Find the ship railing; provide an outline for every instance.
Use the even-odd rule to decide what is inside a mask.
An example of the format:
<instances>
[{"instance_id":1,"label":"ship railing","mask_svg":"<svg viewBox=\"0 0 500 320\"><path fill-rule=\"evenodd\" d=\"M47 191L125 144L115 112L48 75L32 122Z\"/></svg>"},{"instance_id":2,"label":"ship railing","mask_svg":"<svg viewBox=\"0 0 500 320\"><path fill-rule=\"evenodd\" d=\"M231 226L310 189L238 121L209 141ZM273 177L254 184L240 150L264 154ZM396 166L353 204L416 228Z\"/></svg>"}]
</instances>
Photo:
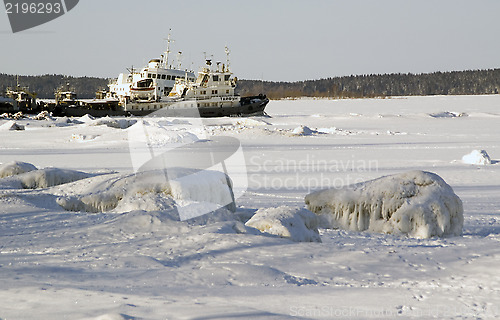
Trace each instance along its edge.
<instances>
[{"instance_id":1,"label":"ship railing","mask_svg":"<svg viewBox=\"0 0 500 320\"><path fill-rule=\"evenodd\" d=\"M209 95L198 97L188 98L185 100L194 101L199 101L208 100L212 98L220 98L223 100L224 100L223 98L231 98L235 100L236 100L240 98L240 95L236 94L230 96L226 95Z\"/></svg>"}]
</instances>

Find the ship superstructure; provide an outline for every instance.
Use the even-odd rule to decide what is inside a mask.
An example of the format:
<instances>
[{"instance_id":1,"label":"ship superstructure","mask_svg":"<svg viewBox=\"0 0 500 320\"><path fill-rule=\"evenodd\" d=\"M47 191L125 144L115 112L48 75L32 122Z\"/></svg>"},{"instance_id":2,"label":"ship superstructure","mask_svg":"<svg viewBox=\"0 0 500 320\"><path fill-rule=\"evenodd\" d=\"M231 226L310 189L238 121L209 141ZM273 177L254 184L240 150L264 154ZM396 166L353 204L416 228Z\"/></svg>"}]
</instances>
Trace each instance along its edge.
<instances>
[{"instance_id":1,"label":"ship superstructure","mask_svg":"<svg viewBox=\"0 0 500 320\"><path fill-rule=\"evenodd\" d=\"M30 91L28 87L19 85L19 77L17 77L17 82L15 87L9 87L6 89L5 96L8 99L12 100L14 103L12 103L13 111L31 112L37 108L36 100L37 94Z\"/></svg>"},{"instance_id":2,"label":"ship superstructure","mask_svg":"<svg viewBox=\"0 0 500 320\"><path fill-rule=\"evenodd\" d=\"M195 76L193 72L186 70L182 70L180 62L176 68L169 61L171 37L169 33L167 40L167 49L160 59L151 59L147 66L139 70L132 68L128 70L129 74L120 74L116 80L109 85L109 98L117 98L121 104L133 101L158 101L169 94L174 86L176 79L183 78L187 78L194 82ZM181 52L180 51L178 61L180 61Z\"/></svg>"},{"instance_id":3,"label":"ship superstructure","mask_svg":"<svg viewBox=\"0 0 500 320\"><path fill-rule=\"evenodd\" d=\"M139 116L150 115L170 117L212 117L254 115L262 115L269 100L265 95L242 97L235 93L237 81L230 68L229 51L226 46L227 63L218 62L214 64L211 59L205 59L205 65L200 70L197 77L191 72L165 67L168 62L168 48L165 55L160 59L151 60L147 67L138 72L132 70L128 76L121 75L116 83L110 87L114 90L115 97L107 100L120 99L120 103L112 104L97 102L64 107L62 113L69 116L81 116L88 114L95 116L119 116L134 115ZM120 96L117 92L121 92Z\"/></svg>"},{"instance_id":4,"label":"ship superstructure","mask_svg":"<svg viewBox=\"0 0 500 320\"><path fill-rule=\"evenodd\" d=\"M211 59L206 59L206 65L201 68L195 81L187 77L176 79L175 84L168 97L164 97L155 102L143 102L137 101L128 103L124 106L124 110L133 114L140 115L162 110L161 115L183 116L187 115L192 116L196 116L197 111L201 117L216 117L234 115L262 114L269 100L263 95L242 98L235 93L237 79L230 70L229 55L229 51L227 46L225 50L227 56L227 60L226 64L218 62L214 65Z\"/></svg>"}]
</instances>

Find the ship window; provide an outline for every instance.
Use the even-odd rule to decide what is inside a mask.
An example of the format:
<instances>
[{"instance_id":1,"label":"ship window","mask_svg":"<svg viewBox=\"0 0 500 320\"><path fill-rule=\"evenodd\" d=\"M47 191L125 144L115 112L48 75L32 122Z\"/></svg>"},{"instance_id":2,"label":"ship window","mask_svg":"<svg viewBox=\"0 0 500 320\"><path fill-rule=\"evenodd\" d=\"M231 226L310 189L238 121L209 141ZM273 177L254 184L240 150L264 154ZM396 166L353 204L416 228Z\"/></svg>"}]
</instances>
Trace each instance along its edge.
<instances>
[{"instance_id":1,"label":"ship window","mask_svg":"<svg viewBox=\"0 0 500 320\"><path fill-rule=\"evenodd\" d=\"M167 75L167 80L171 80L171 76L169 75Z\"/></svg>"},{"instance_id":2,"label":"ship window","mask_svg":"<svg viewBox=\"0 0 500 320\"><path fill-rule=\"evenodd\" d=\"M219 81L219 76L217 75L213 75L213 81Z\"/></svg>"},{"instance_id":3,"label":"ship window","mask_svg":"<svg viewBox=\"0 0 500 320\"><path fill-rule=\"evenodd\" d=\"M226 90L226 94L229 94L229 90Z\"/></svg>"},{"instance_id":4,"label":"ship window","mask_svg":"<svg viewBox=\"0 0 500 320\"><path fill-rule=\"evenodd\" d=\"M225 75L225 81L229 81L230 77L230 75Z\"/></svg>"},{"instance_id":5,"label":"ship window","mask_svg":"<svg viewBox=\"0 0 500 320\"><path fill-rule=\"evenodd\" d=\"M149 72L148 74L148 78L152 78L151 74Z\"/></svg>"},{"instance_id":6,"label":"ship window","mask_svg":"<svg viewBox=\"0 0 500 320\"><path fill-rule=\"evenodd\" d=\"M212 90L212 94L217 94L218 92L218 90Z\"/></svg>"},{"instance_id":7,"label":"ship window","mask_svg":"<svg viewBox=\"0 0 500 320\"><path fill-rule=\"evenodd\" d=\"M152 78L155 79L156 78L156 74L152 74Z\"/></svg>"}]
</instances>

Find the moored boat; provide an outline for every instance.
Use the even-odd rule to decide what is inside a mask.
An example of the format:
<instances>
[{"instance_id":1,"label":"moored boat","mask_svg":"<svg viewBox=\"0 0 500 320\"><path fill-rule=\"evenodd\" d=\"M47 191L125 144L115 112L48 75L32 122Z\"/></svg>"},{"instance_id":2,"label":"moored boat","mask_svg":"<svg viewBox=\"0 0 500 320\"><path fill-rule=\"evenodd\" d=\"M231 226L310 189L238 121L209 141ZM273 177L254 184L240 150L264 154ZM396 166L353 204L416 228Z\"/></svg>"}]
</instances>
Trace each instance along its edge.
<instances>
[{"instance_id":1,"label":"moored boat","mask_svg":"<svg viewBox=\"0 0 500 320\"><path fill-rule=\"evenodd\" d=\"M114 98L119 100L120 104L127 103L131 101L141 101L145 102L156 101L169 94L173 87L177 78L183 78L187 77L194 81L195 76L193 72L186 70L182 70L180 61L181 52L179 52L178 65L176 68L169 60L171 39L169 34L167 41L167 50L162 54L160 59L151 59L145 67L139 70L132 68L128 69L128 75L120 74L116 80L109 85L109 91L108 98Z\"/></svg>"},{"instance_id":2,"label":"moored boat","mask_svg":"<svg viewBox=\"0 0 500 320\"><path fill-rule=\"evenodd\" d=\"M37 94L30 91L28 87L22 86L19 83L19 77L17 77L17 83L15 87L8 87L5 92L5 97L1 101L2 106L1 108L1 112L17 112L19 111L28 113L37 111L37 106L36 102L37 98Z\"/></svg>"},{"instance_id":3,"label":"moored boat","mask_svg":"<svg viewBox=\"0 0 500 320\"><path fill-rule=\"evenodd\" d=\"M168 96L158 93L158 86L153 86L154 99L142 99L126 100L116 108L108 109L94 109L91 105L83 106L68 106L63 108L63 114L70 116L81 116L88 114L95 116L117 116L130 115L143 116L147 115L181 117L213 117L255 115L262 115L269 100L266 96L262 94L255 96L241 97L235 93L237 79L230 70L229 61L229 51L226 46L227 63L216 62L215 67L211 59L207 59L205 66L201 68L195 81L186 72L183 77L177 78L173 87Z\"/></svg>"}]
</instances>

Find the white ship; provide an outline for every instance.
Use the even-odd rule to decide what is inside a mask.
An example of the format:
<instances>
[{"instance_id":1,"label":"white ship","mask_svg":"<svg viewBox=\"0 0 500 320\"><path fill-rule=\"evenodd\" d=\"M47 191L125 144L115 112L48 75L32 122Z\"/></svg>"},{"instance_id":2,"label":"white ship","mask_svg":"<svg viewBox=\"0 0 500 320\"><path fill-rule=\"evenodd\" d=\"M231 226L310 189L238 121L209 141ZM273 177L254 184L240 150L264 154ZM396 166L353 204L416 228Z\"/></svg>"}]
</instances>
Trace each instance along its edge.
<instances>
[{"instance_id":1,"label":"white ship","mask_svg":"<svg viewBox=\"0 0 500 320\"><path fill-rule=\"evenodd\" d=\"M181 70L180 59L181 52L179 52L178 67L174 68L169 62L170 46L170 33L167 39L167 49L160 59L151 59L147 66L138 71L133 68L130 69L128 75L120 74L116 80L109 85L109 93L108 98L114 99L118 99L121 105L130 101L159 101L163 96L168 96L174 85L177 78L187 78L194 82L195 76L193 72L186 70Z\"/></svg>"},{"instance_id":2,"label":"white ship","mask_svg":"<svg viewBox=\"0 0 500 320\"><path fill-rule=\"evenodd\" d=\"M112 116L133 115L142 116L152 114L156 116L191 117L212 117L254 115L262 115L269 100L264 94L255 96L241 97L235 93L237 78L231 73L229 62L229 51L226 46L227 61L225 65L218 61L214 66L211 59L206 59L206 65L202 67L196 79L185 71L183 77L176 78L171 91L166 95L164 90L157 85L159 78L145 78L153 80L152 90L148 94L150 98L146 98L146 93L141 97L126 99L116 108L105 109L95 108L91 105L63 108L62 113L69 116L81 116L88 114L95 116ZM136 87L131 87L130 91L133 95ZM142 79L135 83L139 83L145 79Z\"/></svg>"},{"instance_id":3,"label":"white ship","mask_svg":"<svg viewBox=\"0 0 500 320\"><path fill-rule=\"evenodd\" d=\"M135 115L143 115L155 112L155 114L165 116L187 116L218 117L236 115L240 115L263 114L265 106L270 101L263 95L248 97L241 97L235 93L237 79L230 70L229 61L229 51L226 46L227 63L223 64L218 61L214 67L211 59L206 59L206 65L202 67L195 81L187 77L177 79L173 88L168 97L164 97L155 102L145 102L137 101L125 104L124 109L125 111Z\"/></svg>"}]
</instances>

